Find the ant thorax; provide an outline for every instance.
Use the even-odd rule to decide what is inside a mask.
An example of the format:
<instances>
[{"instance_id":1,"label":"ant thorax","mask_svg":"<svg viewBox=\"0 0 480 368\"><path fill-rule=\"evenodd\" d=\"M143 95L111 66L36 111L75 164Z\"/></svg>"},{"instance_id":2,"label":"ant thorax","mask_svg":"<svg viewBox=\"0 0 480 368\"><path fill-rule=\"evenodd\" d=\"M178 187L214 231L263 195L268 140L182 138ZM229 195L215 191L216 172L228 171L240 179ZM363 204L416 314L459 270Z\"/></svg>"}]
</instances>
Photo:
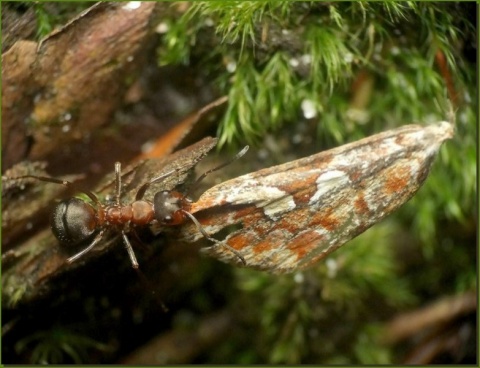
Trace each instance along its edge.
<instances>
[{"instance_id":1,"label":"ant thorax","mask_svg":"<svg viewBox=\"0 0 480 368\"><path fill-rule=\"evenodd\" d=\"M126 225L131 222L133 224L141 226L149 224L154 219L153 207L150 202L143 200L138 200L129 205L110 205L103 208L104 214L104 221L109 224L116 225Z\"/></svg>"}]
</instances>

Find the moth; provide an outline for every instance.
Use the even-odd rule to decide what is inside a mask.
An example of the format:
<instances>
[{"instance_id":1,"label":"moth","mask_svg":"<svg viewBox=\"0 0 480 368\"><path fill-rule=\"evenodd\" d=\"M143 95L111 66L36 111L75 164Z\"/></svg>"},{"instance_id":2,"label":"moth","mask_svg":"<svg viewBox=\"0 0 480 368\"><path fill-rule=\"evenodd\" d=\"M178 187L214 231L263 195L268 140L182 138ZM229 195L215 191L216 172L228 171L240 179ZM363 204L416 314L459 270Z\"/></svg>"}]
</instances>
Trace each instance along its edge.
<instances>
[{"instance_id":1,"label":"moth","mask_svg":"<svg viewBox=\"0 0 480 368\"><path fill-rule=\"evenodd\" d=\"M207 233L236 250L243 256L248 267L275 273L291 272L305 268L319 261L399 208L417 192L427 177L435 157L443 141L453 136L454 126L446 121L430 126L408 125L371 136L321 153L238 177L215 186L203 193L190 209ZM222 261L241 266L238 258L224 247L215 245L201 249L203 252ZM181 235L188 241L197 241L202 236L190 225L182 226Z\"/></svg>"}]
</instances>

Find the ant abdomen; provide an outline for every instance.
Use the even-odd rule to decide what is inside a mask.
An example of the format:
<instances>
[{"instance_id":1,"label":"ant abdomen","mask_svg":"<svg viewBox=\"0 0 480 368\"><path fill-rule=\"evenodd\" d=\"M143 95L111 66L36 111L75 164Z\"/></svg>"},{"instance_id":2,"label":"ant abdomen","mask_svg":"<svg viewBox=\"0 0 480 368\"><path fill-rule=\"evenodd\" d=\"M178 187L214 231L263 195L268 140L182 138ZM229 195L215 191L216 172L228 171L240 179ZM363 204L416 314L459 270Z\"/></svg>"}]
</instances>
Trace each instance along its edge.
<instances>
[{"instance_id":1,"label":"ant abdomen","mask_svg":"<svg viewBox=\"0 0 480 368\"><path fill-rule=\"evenodd\" d=\"M96 212L94 208L83 200L76 198L70 198L59 203L55 208L51 216L51 222L52 232L62 245L73 247L82 243L91 238L98 230Z\"/></svg>"}]
</instances>

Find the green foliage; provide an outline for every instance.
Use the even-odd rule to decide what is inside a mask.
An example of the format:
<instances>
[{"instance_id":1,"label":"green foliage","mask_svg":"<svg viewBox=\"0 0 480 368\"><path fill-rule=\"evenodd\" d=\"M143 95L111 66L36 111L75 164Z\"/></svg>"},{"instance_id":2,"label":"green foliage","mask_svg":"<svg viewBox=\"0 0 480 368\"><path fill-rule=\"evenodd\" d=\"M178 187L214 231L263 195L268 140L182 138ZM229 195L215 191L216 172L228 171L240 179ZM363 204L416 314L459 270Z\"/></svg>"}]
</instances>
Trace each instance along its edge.
<instances>
[{"instance_id":1,"label":"green foliage","mask_svg":"<svg viewBox=\"0 0 480 368\"><path fill-rule=\"evenodd\" d=\"M89 361L86 354L88 349L95 349L101 351L109 350L107 346L92 339L72 332L63 328L57 327L53 327L49 330L39 331L17 342L15 349L18 354L22 354L28 352L30 356L30 364L58 364L70 361L75 364L81 364Z\"/></svg>"},{"instance_id":2,"label":"green foliage","mask_svg":"<svg viewBox=\"0 0 480 368\"><path fill-rule=\"evenodd\" d=\"M50 14L46 11L44 6L45 5L40 2L36 2L38 3L35 3L35 12L37 19L37 37L40 39L44 37L52 31L53 27L52 23L54 22L50 19Z\"/></svg>"},{"instance_id":3,"label":"green foliage","mask_svg":"<svg viewBox=\"0 0 480 368\"><path fill-rule=\"evenodd\" d=\"M54 2L46 2L38 1L33 3L35 13L37 20L37 39L39 40L43 38L53 31L55 27L62 25L68 22L70 18L79 13L83 10L93 5L93 2L83 1L75 2L72 7L72 3Z\"/></svg>"},{"instance_id":4,"label":"green foliage","mask_svg":"<svg viewBox=\"0 0 480 368\"><path fill-rule=\"evenodd\" d=\"M181 21L174 21L166 20L164 24L163 24L168 30L164 38L165 48L159 50L159 65L167 65L172 63L187 64L190 58L190 49L189 44L190 42L194 43L195 39L196 28L192 29L187 29L185 22L185 17Z\"/></svg>"},{"instance_id":5,"label":"green foliage","mask_svg":"<svg viewBox=\"0 0 480 368\"><path fill-rule=\"evenodd\" d=\"M193 3L182 19L169 22L170 28L165 36L160 58L162 63L186 63L191 54L198 55L197 34L202 33L212 34L209 46L214 45L212 50L202 56L201 64L208 65L205 61L217 62L227 59L235 62L237 70L229 71L225 68L214 70L222 90L230 93L231 114L225 116L221 129L221 142L226 143L239 138L252 140L278 124L278 111L266 108L260 112L255 109L261 105L265 92L262 88L273 89L272 95L283 96L282 90L294 91L298 96L286 108L296 111L298 117L300 101L308 97L324 108L333 94L343 94L347 99L349 86L358 71L364 68L378 75L379 83L386 83L391 100L405 100L405 104L393 105L394 125L404 124L399 119L407 121L419 115L422 119L427 115L435 96L443 96L445 89L438 72L433 68L434 56L439 49L444 53L451 67L455 68L458 50L452 50L450 42L458 40L460 30L455 25L453 16L437 5L406 2L365 3L357 2L328 5L304 2L296 3L285 1L240 2L236 1L223 2L211 1ZM275 58L282 61L282 73L273 74L265 86L238 82L248 74L259 75L267 72ZM418 37L415 22L419 23L422 38L411 45L405 44L404 38L414 31ZM370 106L374 111L377 107L384 113L387 106L381 101ZM420 106L418 97L430 100L430 106ZM237 101L246 91L250 100ZM411 80L407 79L412 68L416 71ZM291 114L285 114L284 123L292 119ZM421 109L415 113L410 111L411 106ZM243 113L242 121L235 120ZM287 73L292 77L282 78Z\"/></svg>"},{"instance_id":6,"label":"green foliage","mask_svg":"<svg viewBox=\"0 0 480 368\"><path fill-rule=\"evenodd\" d=\"M225 130L220 142L231 142L236 135L241 134L247 137L254 137L259 134L267 123L263 118L268 114L270 124L278 126L286 118L293 118L296 113L291 102L299 99L297 91L293 88L294 84L292 80L294 76L289 72L288 62L283 54L279 53L272 56L261 72L253 71L249 61L240 63L237 67L232 86L228 93L230 102L224 119L237 122L237 124L225 124ZM279 84L287 88L282 89L270 88Z\"/></svg>"},{"instance_id":7,"label":"green foliage","mask_svg":"<svg viewBox=\"0 0 480 368\"><path fill-rule=\"evenodd\" d=\"M381 344L379 338L381 335L381 330L378 326L372 325L368 325L359 331L359 332L353 346L353 350L358 364L366 365L379 364L392 364L392 358L391 353L388 348Z\"/></svg>"}]
</instances>

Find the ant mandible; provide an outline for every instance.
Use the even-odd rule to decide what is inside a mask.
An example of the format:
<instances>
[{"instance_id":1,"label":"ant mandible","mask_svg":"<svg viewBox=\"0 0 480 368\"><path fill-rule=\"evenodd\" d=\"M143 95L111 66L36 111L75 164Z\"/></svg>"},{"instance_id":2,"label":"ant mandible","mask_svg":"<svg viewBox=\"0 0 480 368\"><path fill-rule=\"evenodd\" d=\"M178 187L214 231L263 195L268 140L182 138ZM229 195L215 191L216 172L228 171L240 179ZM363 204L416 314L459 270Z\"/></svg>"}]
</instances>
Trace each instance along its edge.
<instances>
[{"instance_id":1,"label":"ant mandible","mask_svg":"<svg viewBox=\"0 0 480 368\"><path fill-rule=\"evenodd\" d=\"M132 247L127 235L130 230L130 225L139 226L149 225L156 221L161 225L168 226L183 224L188 217L193 222L205 238L212 242L228 248L232 252L246 265L245 259L238 251L226 244L215 239L208 235L199 222L189 211L192 201L188 196L189 191L209 174L222 168L244 155L250 146L246 146L228 161L202 174L190 187L186 194L171 190L167 190L155 193L153 202L142 199L151 185L159 182L178 170L172 170L154 178L140 186L135 196L135 200L130 204L123 204L121 200L121 162L115 162L115 204L103 204L93 192L87 190L78 190L90 198L94 205L75 197L61 201L54 209L51 216L51 226L53 234L62 245L68 247L75 247L88 242L88 246L76 254L67 259L68 264L74 262L94 248L100 241L107 230L113 228L119 230L134 269L138 269L139 265ZM27 175L18 178L32 178L42 181L59 184L72 188L78 189L72 182L51 177Z\"/></svg>"}]
</instances>

